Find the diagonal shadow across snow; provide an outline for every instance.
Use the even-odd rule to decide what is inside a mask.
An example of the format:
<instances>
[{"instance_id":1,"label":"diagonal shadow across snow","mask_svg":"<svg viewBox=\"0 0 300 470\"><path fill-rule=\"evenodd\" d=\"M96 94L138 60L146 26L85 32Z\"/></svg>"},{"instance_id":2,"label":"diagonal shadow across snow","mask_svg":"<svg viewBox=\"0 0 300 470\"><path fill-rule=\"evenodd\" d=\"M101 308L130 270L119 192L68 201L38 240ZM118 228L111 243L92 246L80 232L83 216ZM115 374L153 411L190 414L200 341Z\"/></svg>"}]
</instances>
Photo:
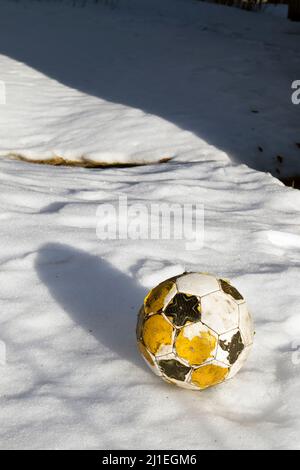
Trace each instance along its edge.
<instances>
[{"instance_id":1,"label":"diagonal shadow across snow","mask_svg":"<svg viewBox=\"0 0 300 470\"><path fill-rule=\"evenodd\" d=\"M115 268L103 259L67 245L56 243L50 243L43 246L39 251L36 263L36 270L41 280L47 287L52 296L70 316L74 322L85 329L106 347L123 359L130 361L136 365L141 366L142 362L137 352L135 338L135 327L138 309L143 300L145 289L134 280Z\"/></svg>"},{"instance_id":2,"label":"diagonal shadow across snow","mask_svg":"<svg viewBox=\"0 0 300 470\"><path fill-rule=\"evenodd\" d=\"M220 158L223 151L236 163L245 163L255 169L272 172L276 176L286 173L300 171L299 150L296 146L298 135L298 108L291 104L291 83L297 77L299 48L294 38L299 28L286 20L237 10L232 8L189 1L120 1L117 9L112 11L99 4L86 3L86 8L72 8L62 2L1 2L0 35L0 57L1 79L7 81L7 104L0 115L0 153L22 153L31 158L47 158L58 155L71 159L82 155L111 163L157 161L165 157L212 158L210 146L214 147L214 158ZM278 155L284 160L279 165L276 159Z\"/></svg>"}]
</instances>

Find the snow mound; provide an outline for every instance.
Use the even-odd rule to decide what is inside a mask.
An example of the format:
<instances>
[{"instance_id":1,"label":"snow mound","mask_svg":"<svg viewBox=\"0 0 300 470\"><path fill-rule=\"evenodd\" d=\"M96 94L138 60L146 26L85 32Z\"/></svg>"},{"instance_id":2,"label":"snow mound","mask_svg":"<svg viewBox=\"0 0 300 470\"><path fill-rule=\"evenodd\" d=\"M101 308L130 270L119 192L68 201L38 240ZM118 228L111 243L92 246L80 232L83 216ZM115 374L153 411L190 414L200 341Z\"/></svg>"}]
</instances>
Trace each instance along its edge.
<instances>
[{"instance_id":1,"label":"snow mound","mask_svg":"<svg viewBox=\"0 0 300 470\"><path fill-rule=\"evenodd\" d=\"M300 26L279 18L246 12L218 5L177 0L163 2L130 0L117 2L115 10L89 1L86 8L72 8L68 2L35 2L24 0L20 2L2 1L0 24L0 81L5 85L6 104L0 104L0 154L36 160L61 160L94 164L150 163L166 159L191 161L208 159L241 162L257 169L281 175L300 173L298 107L291 103L291 82L297 78L299 45L295 38L300 32ZM283 158L278 164L277 155Z\"/></svg>"}]
</instances>

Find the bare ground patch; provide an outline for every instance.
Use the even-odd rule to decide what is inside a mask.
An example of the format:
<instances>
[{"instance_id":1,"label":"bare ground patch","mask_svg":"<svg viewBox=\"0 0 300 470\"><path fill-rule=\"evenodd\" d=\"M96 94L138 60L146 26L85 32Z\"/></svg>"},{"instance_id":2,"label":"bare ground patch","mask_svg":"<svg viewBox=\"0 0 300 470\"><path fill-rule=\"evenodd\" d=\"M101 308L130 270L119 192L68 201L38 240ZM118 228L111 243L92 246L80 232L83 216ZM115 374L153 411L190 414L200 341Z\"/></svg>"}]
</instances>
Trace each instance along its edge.
<instances>
[{"instance_id":1,"label":"bare ground patch","mask_svg":"<svg viewBox=\"0 0 300 470\"><path fill-rule=\"evenodd\" d=\"M142 163L138 162L126 163L121 163L117 162L113 163L101 162L96 162L87 158L83 157L79 160L71 160L58 156L53 157L48 159L31 159L27 157L23 156L19 154L9 154L8 158L19 161L26 162L33 164L47 165L56 166L77 167L88 168L111 168L109 167L125 168L139 166L143 166L151 164L157 164L166 163L172 159L169 157L163 158L158 161L154 162Z\"/></svg>"}]
</instances>

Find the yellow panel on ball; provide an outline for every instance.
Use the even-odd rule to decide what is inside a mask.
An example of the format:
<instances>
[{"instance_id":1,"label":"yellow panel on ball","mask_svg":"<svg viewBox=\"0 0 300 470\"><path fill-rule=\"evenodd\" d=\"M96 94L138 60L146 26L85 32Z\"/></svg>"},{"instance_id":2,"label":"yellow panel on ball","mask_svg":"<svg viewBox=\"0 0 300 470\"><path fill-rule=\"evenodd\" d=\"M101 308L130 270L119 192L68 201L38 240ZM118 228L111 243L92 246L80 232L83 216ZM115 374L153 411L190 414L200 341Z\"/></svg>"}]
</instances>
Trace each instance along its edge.
<instances>
[{"instance_id":1,"label":"yellow panel on ball","mask_svg":"<svg viewBox=\"0 0 300 470\"><path fill-rule=\"evenodd\" d=\"M145 321L143 329L143 341L147 348L152 354L157 355L162 352L166 353L171 352L172 348L173 334L173 329L171 324L160 314L155 315L151 316Z\"/></svg>"},{"instance_id":2,"label":"yellow panel on ball","mask_svg":"<svg viewBox=\"0 0 300 470\"><path fill-rule=\"evenodd\" d=\"M144 308L146 314L156 313L160 311L164 308L166 302L167 303L171 300L172 296L172 290L175 296L176 291L176 287L175 283L172 279L168 279L157 286L150 291L145 298L144 303Z\"/></svg>"},{"instance_id":3,"label":"yellow panel on ball","mask_svg":"<svg viewBox=\"0 0 300 470\"><path fill-rule=\"evenodd\" d=\"M229 368L220 366L215 364L209 364L201 367L193 371L191 377L191 382L197 385L202 389L215 385L222 382L226 377L229 371Z\"/></svg>"},{"instance_id":4,"label":"yellow panel on ball","mask_svg":"<svg viewBox=\"0 0 300 470\"><path fill-rule=\"evenodd\" d=\"M179 357L187 361L191 365L200 365L210 359L214 358L217 345L217 336L200 322L188 325L182 329L176 339L175 345L176 351Z\"/></svg>"},{"instance_id":5,"label":"yellow panel on ball","mask_svg":"<svg viewBox=\"0 0 300 470\"><path fill-rule=\"evenodd\" d=\"M153 360L150 354L144 345L140 342L138 342L138 347L140 352L146 361L152 366L154 366L155 365Z\"/></svg>"}]
</instances>

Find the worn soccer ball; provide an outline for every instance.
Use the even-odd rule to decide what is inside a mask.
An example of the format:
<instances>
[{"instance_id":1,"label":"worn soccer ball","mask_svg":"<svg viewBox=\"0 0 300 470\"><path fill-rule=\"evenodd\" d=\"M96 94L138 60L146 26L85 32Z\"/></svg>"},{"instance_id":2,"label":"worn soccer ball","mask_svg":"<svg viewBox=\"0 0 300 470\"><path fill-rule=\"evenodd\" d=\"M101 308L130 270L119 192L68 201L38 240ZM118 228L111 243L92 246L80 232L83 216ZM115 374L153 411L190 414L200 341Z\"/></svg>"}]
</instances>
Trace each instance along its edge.
<instances>
[{"instance_id":1,"label":"worn soccer ball","mask_svg":"<svg viewBox=\"0 0 300 470\"><path fill-rule=\"evenodd\" d=\"M144 303L139 312L136 332L139 350L153 372L168 382L188 389L199 390L221 383L233 377L243 365L249 354L253 341L254 330L252 320L243 296L232 286L228 280L218 279L213 275L201 273L184 273L178 276L166 280L151 290L145 298Z\"/></svg>"}]
</instances>

